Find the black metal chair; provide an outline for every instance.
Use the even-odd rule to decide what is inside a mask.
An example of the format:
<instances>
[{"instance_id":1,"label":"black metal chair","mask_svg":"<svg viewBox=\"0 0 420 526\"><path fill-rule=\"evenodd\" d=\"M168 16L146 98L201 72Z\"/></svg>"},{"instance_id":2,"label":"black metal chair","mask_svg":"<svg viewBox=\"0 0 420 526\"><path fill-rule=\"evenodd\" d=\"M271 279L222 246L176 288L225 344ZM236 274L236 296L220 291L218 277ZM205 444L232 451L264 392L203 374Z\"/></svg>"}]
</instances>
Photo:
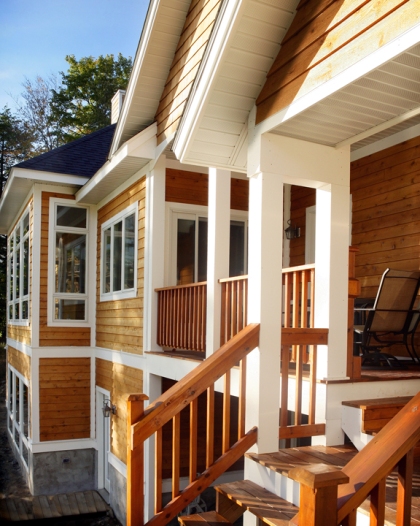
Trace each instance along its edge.
<instances>
[{"instance_id":1,"label":"black metal chair","mask_svg":"<svg viewBox=\"0 0 420 526\"><path fill-rule=\"evenodd\" d=\"M420 286L420 272L415 272L387 269L383 275L373 307L366 309L355 309L355 313L366 315L364 325L355 325L355 341L361 351L362 365L381 365L386 364L390 366L401 367L402 363L392 354L384 353L382 350L397 344L404 345L413 362L420 363L420 359L415 349L414 342L415 333L420 320L420 310L414 307Z\"/></svg>"}]
</instances>

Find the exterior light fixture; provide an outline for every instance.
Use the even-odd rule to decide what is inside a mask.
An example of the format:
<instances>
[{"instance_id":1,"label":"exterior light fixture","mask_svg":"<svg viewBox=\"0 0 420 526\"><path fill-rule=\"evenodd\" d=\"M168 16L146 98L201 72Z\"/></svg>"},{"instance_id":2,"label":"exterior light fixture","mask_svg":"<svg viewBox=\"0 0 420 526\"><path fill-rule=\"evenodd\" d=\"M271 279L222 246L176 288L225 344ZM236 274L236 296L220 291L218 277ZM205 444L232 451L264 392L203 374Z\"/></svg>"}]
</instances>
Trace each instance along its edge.
<instances>
[{"instance_id":1,"label":"exterior light fixture","mask_svg":"<svg viewBox=\"0 0 420 526\"><path fill-rule=\"evenodd\" d=\"M287 222L289 226L285 229L286 238L290 240L290 239L299 238L300 236L300 228L296 226L292 226L290 218Z\"/></svg>"},{"instance_id":2,"label":"exterior light fixture","mask_svg":"<svg viewBox=\"0 0 420 526\"><path fill-rule=\"evenodd\" d=\"M116 414L117 410L116 405L113 405L111 401L108 399L104 400L104 401L102 409L104 417L107 418L111 415L110 414L111 412L114 416Z\"/></svg>"}]
</instances>

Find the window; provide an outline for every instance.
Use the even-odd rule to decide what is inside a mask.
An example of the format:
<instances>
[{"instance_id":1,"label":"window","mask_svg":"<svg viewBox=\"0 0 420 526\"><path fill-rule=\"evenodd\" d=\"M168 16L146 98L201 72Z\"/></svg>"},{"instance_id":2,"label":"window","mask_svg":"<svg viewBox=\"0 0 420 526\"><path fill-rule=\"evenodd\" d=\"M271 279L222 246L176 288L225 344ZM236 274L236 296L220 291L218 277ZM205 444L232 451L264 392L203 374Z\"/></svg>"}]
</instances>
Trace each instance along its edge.
<instances>
[{"instance_id":1,"label":"window","mask_svg":"<svg viewBox=\"0 0 420 526\"><path fill-rule=\"evenodd\" d=\"M101 260L101 300L106 301L114 299L128 298L136 296L137 264L136 266L137 240L137 216L138 204L137 202L102 225L101 234L102 257Z\"/></svg>"},{"instance_id":2,"label":"window","mask_svg":"<svg viewBox=\"0 0 420 526\"><path fill-rule=\"evenodd\" d=\"M29 457L29 410L29 387L25 378L13 368L9 364L8 371L8 386L7 393L8 399L7 403L8 421L8 430L15 446L26 467L28 467Z\"/></svg>"},{"instance_id":3,"label":"window","mask_svg":"<svg viewBox=\"0 0 420 526\"><path fill-rule=\"evenodd\" d=\"M172 217L173 223L173 243L172 248L175 259L175 282L178 286L207 280L207 241L208 229L206 213L202 213L188 213L174 212ZM238 217L230 220L229 274L229 278L247 274L247 251L248 237L247 220Z\"/></svg>"},{"instance_id":4,"label":"window","mask_svg":"<svg viewBox=\"0 0 420 526\"><path fill-rule=\"evenodd\" d=\"M87 287L86 282L87 260L88 225L88 212L87 208L75 206L68 204L63 199L53 203L53 227L51 240L53 247L53 281L52 309L51 322L66 324L82 323L87 321Z\"/></svg>"},{"instance_id":5,"label":"window","mask_svg":"<svg viewBox=\"0 0 420 526\"><path fill-rule=\"evenodd\" d=\"M8 242L8 271L9 277L8 281L9 285L8 296L8 317L9 323L22 324L27 324L29 321L29 286L30 282L29 261L29 211L26 211L9 237Z\"/></svg>"}]
</instances>

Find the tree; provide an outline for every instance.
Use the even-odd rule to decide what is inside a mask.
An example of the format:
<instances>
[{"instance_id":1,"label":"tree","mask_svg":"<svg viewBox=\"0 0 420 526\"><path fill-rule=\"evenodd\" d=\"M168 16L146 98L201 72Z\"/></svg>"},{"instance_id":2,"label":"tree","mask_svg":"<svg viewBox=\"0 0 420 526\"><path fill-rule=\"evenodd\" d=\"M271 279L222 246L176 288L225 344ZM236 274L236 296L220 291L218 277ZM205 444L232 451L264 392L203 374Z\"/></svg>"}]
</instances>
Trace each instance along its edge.
<instances>
[{"instance_id":1,"label":"tree","mask_svg":"<svg viewBox=\"0 0 420 526\"><path fill-rule=\"evenodd\" d=\"M58 82L56 77L52 76L47 79L37 76L34 81L27 78L23 84L24 91L21 95L24 102L16 100L19 115L33 136L33 154L37 155L53 149L61 145L62 143L59 138L58 127L51 114L51 102L53 90L58 90Z\"/></svg>"},{"instance_id":2,"label":"tree","mask_svg":"<svg viewBox=\"0 0 420 526\"><path fill-rule=\"evenodd\" d=\"M51 110L51 119L58 124L60 141L68 142L104 127L110 124L111 102L112 97L118 89L125 89L127 85L132 66L131 58L124 58L120 53L115 61L114 55L99 56L96 60L93 56L81 58L78 62L73 54L66 56L66 61L70 64L67 74L61 72L62 87L52 90Z\"/></svg>"}]
</instances>

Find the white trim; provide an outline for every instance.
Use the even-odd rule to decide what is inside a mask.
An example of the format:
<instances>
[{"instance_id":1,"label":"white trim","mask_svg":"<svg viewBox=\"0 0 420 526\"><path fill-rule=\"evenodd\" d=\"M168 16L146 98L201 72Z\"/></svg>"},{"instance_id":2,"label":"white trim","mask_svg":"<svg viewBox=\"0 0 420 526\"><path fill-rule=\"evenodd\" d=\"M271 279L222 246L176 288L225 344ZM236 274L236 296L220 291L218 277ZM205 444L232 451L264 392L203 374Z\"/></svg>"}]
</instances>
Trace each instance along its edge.
<instances>
[{"instance_id":1,"label":"white trim","mask_svg":"<svg viewBox=\"0 0 420 526\"><path fill-rule=\"evenodd\" d=\"M75 186L79 187L85 185L90 179L89 177L66 174L55 172L51 172L36 170L29 168L26 169L22 168L14 168L14 178L27 179L37 182L35 183L52 183L56 191L58 186Z\"/></svg>"},{"instance_id":2,"label":"white trim","mask_svg":"<svg viewBox=\"0 0 420 526\"><path fill-rule=\"evenodd\" d=\"M179 170L196 173L199 173L208 174L209 170L208 166L190 165L184 164L179 161L171 159L166 159L166 168L174 169Z\"/></svg>"},{"instance_id":3,"label":"white trim","mask_svg":"<svg viewBox=\"0 0 420 526\"><path fill-rule=\"evenodd\" d=\"M353 151L350 156L350 160L354 161L364 157L378 152L401 143L402 142L418 137L420 134L420 124L418 124L409 128L366 146Z\"/></svg>"},{"instance_id":4,"label":"white trim","mask_svg":"<svg viewBox=\"0 0 420 526\"><path fill-rule=\"evenodd\" d=\"M90 436L93 440L97 438L95 424L96 426L96 406L95 402L96 394L96 360L92 355L90 358Z\"/></svg>"},{"instance_id":5,"label":"white trim","mask_svg":"<svg viewBox=\"0 0 420 526\"><path fill-rule=\"evenodd\" d=\"M72 450L93 449L97 449L97 445L96 440L92 439L79 439L77 440L47 441L39 442L33 441L31 445L31 449L33 453L43 453L63 451Z\"/></svg>"},{"instance_id":6,"label":"white trim","mask_svg":"<svg viewBox=\"0 0 420 526\"><path fill-rule=\"evenodd\" d=\"M99 489L105 487L105 468L103 460L105 459L104 446L105 441L105 437L99 432L99 423L104 424L104 417L102 413L103 402L103 398L111 399L111 395L110 391L103 389L102 387L96 386L95 393L95 404L96 426L95 430L96 434L96 439L98 455L97 470L97 480ZM100 393L101 397L97 395ZM101 426L101 430L103 429Z\"/></svg>"},{"instance_id":7,"label":"white trim","mask_svg":"<svg viewBox=\"0 0 420 526\"><path fill-rule=\"evenodd\" d=\"M70 346L64 346L60 347L32 347L32 356L39 358L76 358L89 357L89 358L94 356L94 348L85 346L86 347Z\"/></svg>"},{"instance_id":8,"label":"white trim","mask_svg":"<svg viewBox=\"0 0 420 526\"><path fill-rule=\"evenodd\" d=\"M32 430L31 437L32 443L40 443L40 407L39 384L39 357L33 348L32 350L31 365L31 387L30 391L31 403L31 424Z\"/></svg>"},{"instance_id":9,"label":"white trim","mask_svg":"<svg viewBox=\"0 0 420 526\"><path fill-rule=\"evenodd\" d=\"M41 239L42 209L42 188L38 185L34 185L33 192L33 222L32 245L32 296L31 315L32 331L31 338L32 346L36 347L39 346L39 330L40 322L39 318L40 306L40 283Z\"/></svg>"},{"instance_id":10,"label":"white trim","mask_svg":"<svg viewBox=\"0 0 420 526\"><path fill-rule=\"evenodd\" d=\"M24 343L16 341L16 340L9 338L7 338L6 345L11 347L26 355L30 357L32 356L32 351L33 347Z\"/></svg>"},{"instance_id":11,"label":"white trim","mask_svg":"<svg viewBox=\"0 0 420 526\"><path fill-rule=\"evenodd\" d=\"M108 456L109 465L110 463L123 477L127 478L127 466L111 452L110 452Z\"/></svg>"},{"instance_id":12,"label":"white trim","mask_svg":"<svg viewBox=\"0 0 420 526\"><path fill-rule=\"evenodd\" d=\"M124 193L128 188L137 183L144 177L145 177L149 170L150 162L147 165L141 168L133 175L105 197L101 201L97 203L96 207L98 211L114 199Z\"/></svg>"},{"instance_id":13,"label":"white trim","mask_svg":"<svg viewBox=\"0 0 420 526\"><path fill-rule=\"evenodd\" d=\"M140 354L135 354L122 351L119 351L96 347L94 350L95 354L95 358L102 359L114 363L131 367L142 370L145 366L146 355Z\"/></svg>"},{"instance_id":14,"label":"white trim","mask_svg":"<svg viewBox=\"0 0 420 526\"><path fill-rule=\"evenodd\" d=\"M263 121L254 127L257 135L272 131L283 123L336 92L366 75L412 47L419 42L420 28L420 22L398 37L384 45L364 58L354 64L327 81L316 87L306 94L294 101L288 106Z\"/></svg>"},{"instance_id":15,"label":"white trim","mask_svg":"<svg viewBox=\"0 0 420 526\"><path fill-rule=\"evenodd\" d=\"M420 114L420 107L411 110L379 124L368 129L363 132L348 138L335 145L336 148L340 148L340 147L353 144L364 139L389 128L404 122L415 117Z\"/></svg>"},{"instance_id":16,"label":"white trim","mask_svg":"<svg viewBox=\"0 0 420 526\"><path fill-rule=\"evenodd\" d=\"M112 301L137 297L137 264L138 242L138 213L139 201L136 201L120 212L109 219L101 225L100 242L101 249L100 252L100 263L99 267L100 279L100 302ZM115 224L121 222L124 224L124 219L134 214L134 226L135 230L134 235L134 288L118 291L111 291L107 293L103 293L103 268L105 259L104 250L105 246L104 239L104 231L110 228L112 232ZM114 246L114 238L111 234L110 257L110 285L113 286L113 268ZM124 246L122 245L122 259L121 263L123 271L120 277L123 282L124 264ZM122 244L124 240L124 237L122 237ZM123 225L123 232L125 231Z\"/></svg>"},{"instance_id":17,"label":"white trim","mask_svg":"<svg viewBox=\"0 0 420 526\"><path fill-rule=\"evenodd\" d=\"M90 239L91 217L96 216L96 212L91 205L81 204L76 203L74 199L70 199L51 197L49 201L48 250L48 286L47 309L47 322L48 326L73 327L83 327L90 326L92 320L88 317L91 311L89 308L89 302L95 302L95 295L90 298L90 279L93 271L90 273L90 259L93 263L92 267L95 272L95 261L96 247L92 247ZM55 291L55 274L54 270L55 264L55 253L56 231L63 231L67 233L75 233L85 237L86 246L85 265L85 293L64 293ZM78 320L54 319L54 302L56 298L66 300L85 301L85 320ZM66 206L72 208L86 209L86 227L80 228L56 225L56 210L58 205Z\"/></svg>"}]
</instances>

